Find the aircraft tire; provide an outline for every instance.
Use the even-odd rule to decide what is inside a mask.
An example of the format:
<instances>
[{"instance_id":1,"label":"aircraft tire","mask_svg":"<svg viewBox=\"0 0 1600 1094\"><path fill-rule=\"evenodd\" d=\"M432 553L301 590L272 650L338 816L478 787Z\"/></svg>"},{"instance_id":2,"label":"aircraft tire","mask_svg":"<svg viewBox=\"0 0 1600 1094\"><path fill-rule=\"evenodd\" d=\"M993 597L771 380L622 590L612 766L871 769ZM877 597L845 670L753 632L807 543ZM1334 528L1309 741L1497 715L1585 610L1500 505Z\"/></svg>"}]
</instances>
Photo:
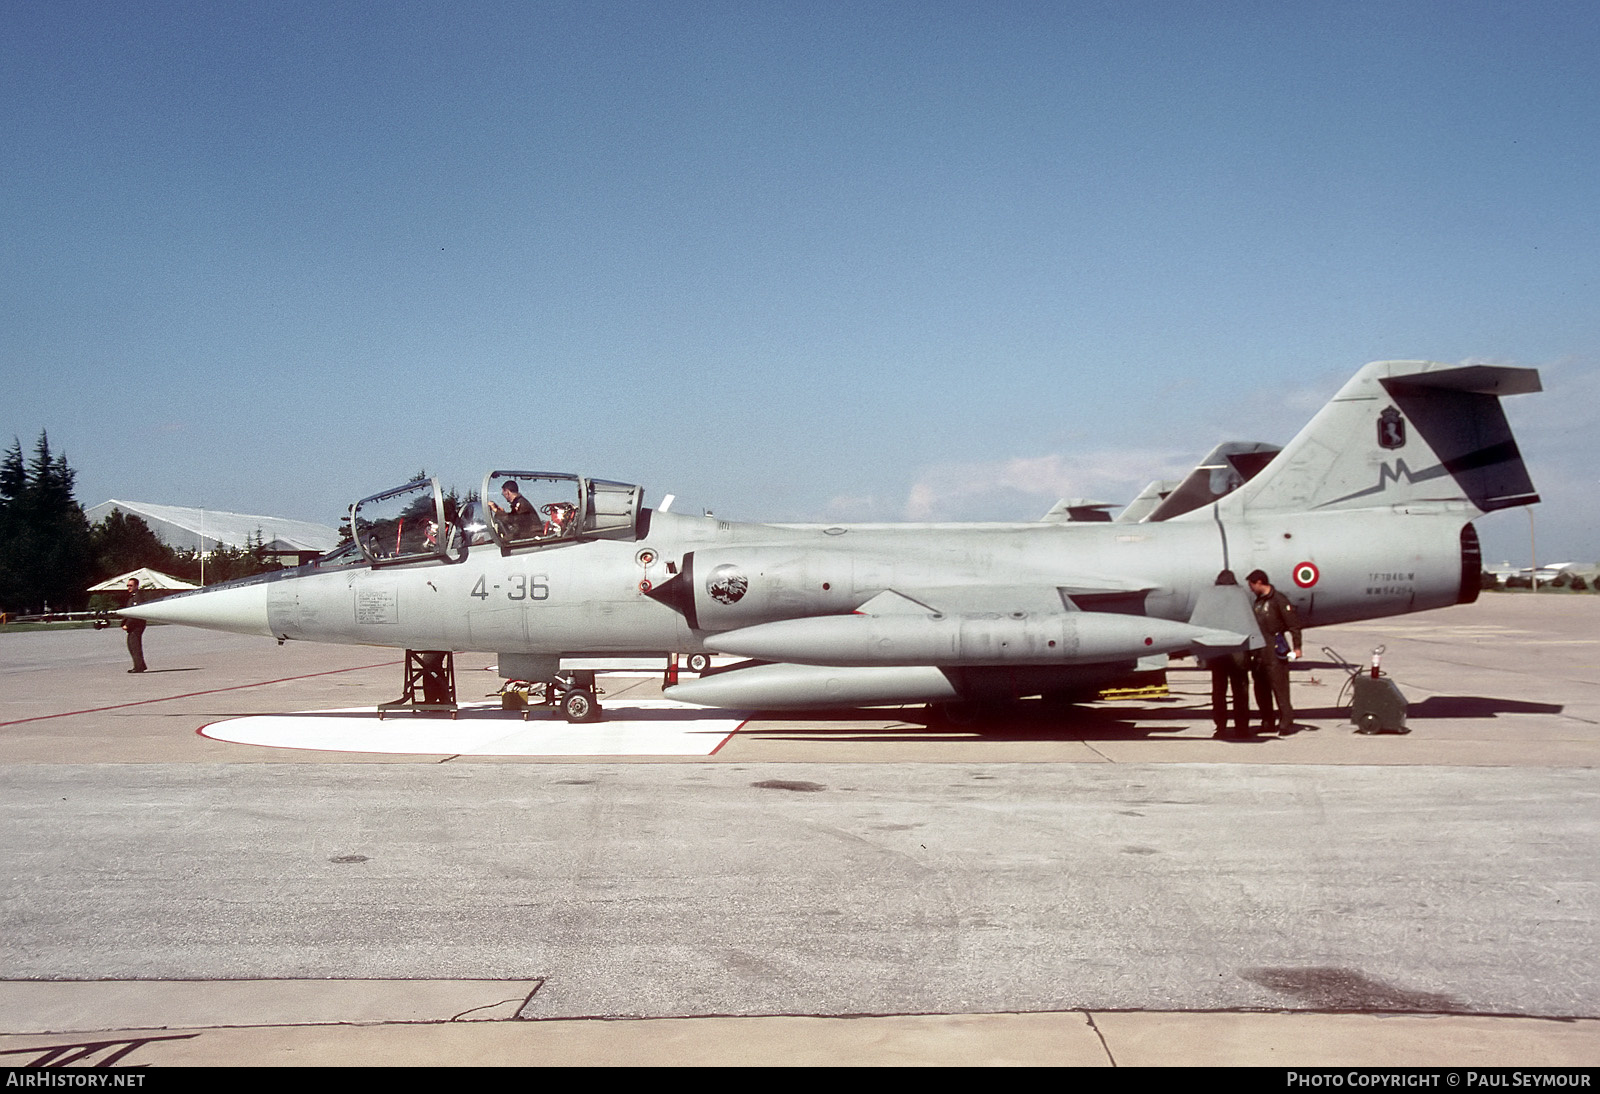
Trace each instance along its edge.
<instances>
[{"instance_id":1,"label":"aircraft tire","mask_svg":"<svg viewBox=\"0 0 1600 1094\"><path fill-rule=\"evenodd\" d=\"M690 654L687 660L687 668L692 672L699 674L704 673L709 667L709 655L701 653Z\"/></svg>"},{"instance_id":2,"label":"aircraft tire","mask_svg":"<svg viewBox=\"0 0 1600 1094\"><path fill-rule=\"evenodd\" d=\"M575 688L569 690L563 698L561 706L563 715L569 723L585 723L599 721L601 710L593 692L585 688Z\"/></svg>"}]
</instances>

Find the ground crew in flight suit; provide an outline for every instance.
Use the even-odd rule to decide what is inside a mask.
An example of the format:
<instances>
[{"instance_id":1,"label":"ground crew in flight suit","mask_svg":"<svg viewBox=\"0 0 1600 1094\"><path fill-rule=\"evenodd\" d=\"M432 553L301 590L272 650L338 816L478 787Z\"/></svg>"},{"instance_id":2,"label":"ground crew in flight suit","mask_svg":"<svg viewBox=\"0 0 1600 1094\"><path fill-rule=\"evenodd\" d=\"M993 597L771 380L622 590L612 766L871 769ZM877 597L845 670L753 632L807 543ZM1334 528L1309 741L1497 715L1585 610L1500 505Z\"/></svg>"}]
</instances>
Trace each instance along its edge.
<instances>
[{"instance_id":1,"label":"ground crew in flight suit","mask_svg":"<svg viewBox=\"0 0 1600 1094\"><path fill-rule=\"evenodd\" d=\"M1301 625L1296 612L1288 598L1272 586L1265 571L1257 569L1248 575L1246 581L1255 598L1253 610L1266 644L1254 653L1252 671L1255 695L1261 719L1261 731L1270 732L1276 729L1282 736L1296 731L1290 698L1288 662L1301 656Z\"/></svg>"}]
</instances>

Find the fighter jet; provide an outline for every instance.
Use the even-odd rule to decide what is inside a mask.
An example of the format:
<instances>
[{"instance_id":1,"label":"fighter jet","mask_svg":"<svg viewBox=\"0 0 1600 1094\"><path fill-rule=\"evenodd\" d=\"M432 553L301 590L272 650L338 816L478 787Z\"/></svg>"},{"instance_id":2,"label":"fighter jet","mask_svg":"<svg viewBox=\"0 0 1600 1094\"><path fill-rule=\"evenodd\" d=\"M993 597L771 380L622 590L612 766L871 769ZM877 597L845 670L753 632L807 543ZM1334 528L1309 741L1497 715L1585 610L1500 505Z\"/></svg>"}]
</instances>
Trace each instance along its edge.
<instances>
[{"instance_id":1,"label":"fighter jet","mask_svg":"<svg viewBox=\"0 0 1600 1094\"><path fill-rule=\"evenodd\" d=\"M1385 360L1364 366L1287 446L1225 445L1154 510L1133 521L1051 519L1012 523L802 524L739 523L646 507L638 486L563 473L495 470L484 477L480 502L455 512L433 480L419 480L364 499L351 506L352 543L315 563L126 609L135 618L295 640L497 654L501 677L540 683L570 721L599 716L591 675L573 667L578 658L733 655L743 661L679 680L663 694L695 704L754 709L1004 701L1037 696L1075 697L1129 674L1144 658L1242 648L1260 640L1246 609L1218 594L1218 571L1264 569L1312 627L1470 603L1479 593L1481 557L1473 520L1487 512L1538 500L1498 398L1541 390L1536 369Z\"/></svg>"}]
</instances>

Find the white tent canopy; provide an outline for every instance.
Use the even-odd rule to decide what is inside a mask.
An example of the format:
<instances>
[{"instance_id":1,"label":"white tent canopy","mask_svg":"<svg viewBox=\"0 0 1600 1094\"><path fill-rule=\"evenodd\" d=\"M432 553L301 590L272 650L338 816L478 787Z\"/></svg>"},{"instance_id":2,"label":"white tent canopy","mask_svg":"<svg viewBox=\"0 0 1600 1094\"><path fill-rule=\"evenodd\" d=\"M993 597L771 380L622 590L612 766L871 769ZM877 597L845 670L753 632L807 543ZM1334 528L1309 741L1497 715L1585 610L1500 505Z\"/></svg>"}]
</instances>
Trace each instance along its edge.
<instances>
[{"instance_id":1,"label":"white tent canopy","mask_svg":"<svg viewBox=\"0 0 1600 1094\"><path fill-rule=\"evenodd\" d=\"M129 579L138 579L142 590L174 591L198 589L198 586L150 568L138 568L90 587L87 591L91 593L100 592L124 592Z\"/></svg>"}]
</instances>

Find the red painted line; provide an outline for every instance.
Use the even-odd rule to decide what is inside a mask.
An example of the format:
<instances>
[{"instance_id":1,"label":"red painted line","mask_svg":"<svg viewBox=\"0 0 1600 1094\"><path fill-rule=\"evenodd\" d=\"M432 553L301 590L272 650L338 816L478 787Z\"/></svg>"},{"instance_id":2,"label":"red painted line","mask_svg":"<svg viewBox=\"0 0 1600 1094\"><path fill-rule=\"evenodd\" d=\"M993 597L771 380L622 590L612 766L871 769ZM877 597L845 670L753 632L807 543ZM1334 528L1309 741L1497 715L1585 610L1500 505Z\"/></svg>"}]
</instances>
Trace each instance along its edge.
<instances>
[{"instance_id":1,"label":"red painted line","mask_svg":"<svg viewBox=\"0 0 1600 1094\"><path fill-rule=\"evenodd\" d=\"M747 725L749 720L747 719L740 722L731 732L708 753L708 757L716 755L719 750L725 745L732 740L735 735Z\"/></svg>"},{"instance_id":2,"label":"red painted line","mask_svg":"<svg viewBox=\"0 0 1600 1094\"><path fill-rule=\"evenodd\" d=\"M122 709L131 707L250 688L352 671L392 666L402 662L393 661L371 665L357 666L252 683L117 704L95 708L64 712L0 722L0 727L9 726L42 720Z\"/></svg>"}]
</instances>

